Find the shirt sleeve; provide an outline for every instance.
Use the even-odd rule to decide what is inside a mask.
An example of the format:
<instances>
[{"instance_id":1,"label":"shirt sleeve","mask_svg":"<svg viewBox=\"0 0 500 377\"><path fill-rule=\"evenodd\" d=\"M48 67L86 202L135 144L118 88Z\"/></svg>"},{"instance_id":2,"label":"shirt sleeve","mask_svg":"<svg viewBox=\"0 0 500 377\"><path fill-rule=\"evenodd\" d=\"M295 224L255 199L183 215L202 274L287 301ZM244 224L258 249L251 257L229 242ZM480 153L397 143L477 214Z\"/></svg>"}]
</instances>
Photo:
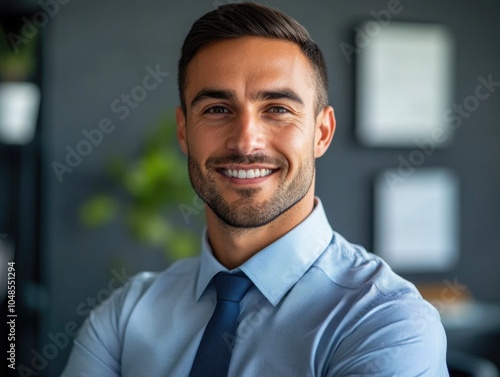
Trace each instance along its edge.
<instances>
[{"instance_id":1,"label":"shirt sleeve","mask_svg":"<svg viewBox=\"0 0 500 377\"><path fill-rule=\"evenodd\" d=\"M413 377L417 376L434 377L449 376L446 364L446 337L438 314L435 308L421 298L413 295L409 298L398 295L389 299L385 298L374 304L364 312L359 315L350 325L351 329L331 356L327 377L384 376Z\"/></svg>"},{"instance_id":2,"label":"shirt sleeve","mask_svg":"<svg viewBox=\"0 0 500 377\"><path fill-rule=\"evenodd\" d=\"M135 304L151 281L152 274L143 273L132 278L125 286L114 291L110 298L93 310L83 324L74 342L71 354L61 377L121 377L121 353L123 342L124 327Z\"/></svg>"}]
</instances>

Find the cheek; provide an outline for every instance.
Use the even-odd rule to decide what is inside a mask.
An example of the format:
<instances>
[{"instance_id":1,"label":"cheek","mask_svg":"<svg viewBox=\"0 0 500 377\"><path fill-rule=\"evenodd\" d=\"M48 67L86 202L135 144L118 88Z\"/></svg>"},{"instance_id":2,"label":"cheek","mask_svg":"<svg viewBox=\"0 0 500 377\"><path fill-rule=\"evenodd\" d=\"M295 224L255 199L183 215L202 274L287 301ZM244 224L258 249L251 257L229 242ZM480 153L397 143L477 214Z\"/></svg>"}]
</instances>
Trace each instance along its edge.
<instances>
[{"instance_id":1,"label":"cheek","mask_svg":"<svg viewBox=\"0 0 500 377\"><path fill-rule=\"evenodd\" d=\"M314 139L312 133L305 133L298 129L296 129L289 131L280 133L274 136L276 143L286 156L288 156L293 159L297 159L298 160L308 158L313 153L313 149Z\"/></svg>"},{"instance_id":2,"label":"cheek","mask_svg":"<svg viewBox=\"0 0 500 377\"><path fill-rule=\"evenodd\" d=\"M188 134L188 141L189 153L194 157L198 159L204 159L208 158L212 151L217 148L217 143L220 142L220 138L218 138L209 132L203 132L194 130Z\"/></svg>"}]
</instances>

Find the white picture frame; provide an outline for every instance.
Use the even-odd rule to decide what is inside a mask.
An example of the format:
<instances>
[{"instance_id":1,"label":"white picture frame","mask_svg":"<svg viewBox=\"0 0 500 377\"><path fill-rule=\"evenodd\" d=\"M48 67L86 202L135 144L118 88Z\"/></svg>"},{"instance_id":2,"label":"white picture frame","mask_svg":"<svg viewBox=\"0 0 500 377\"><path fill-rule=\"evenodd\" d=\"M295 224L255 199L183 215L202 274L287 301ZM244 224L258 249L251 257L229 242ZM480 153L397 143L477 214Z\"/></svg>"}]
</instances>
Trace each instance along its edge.
<instances>
[{"instance_id":1,"label":"white picture frame","mask_svg":"<svg viewBox=\"0 0 500 377\"><path fill-rule=\"evenodd\" d=\"M460 222L459 199L459 181L453 172L445 168L421 168L413 171L411 175L401 176L399 169L386 170L376 178L374 190L374 253L380 256L398 273L421 273L447 271L453 268L459 259L459 226Z\"/></svg>"},{"instance_id":2,"label":"white picture frame","mask_svg":"<svg viewBox=\"0 0 500 377\"><path fill-rule=\"evenodd\" d=\"M445 26L438 24L394 22L374 28L371 21L358 26L356 39L358 51L356 69L356 134L361 143L370 147L411 147L426 141L432 141L438 148L448 145L452 139L452 129L446 115L452 104L454 69L454 43L451 33Z\"/></svg>"}]
</instances>

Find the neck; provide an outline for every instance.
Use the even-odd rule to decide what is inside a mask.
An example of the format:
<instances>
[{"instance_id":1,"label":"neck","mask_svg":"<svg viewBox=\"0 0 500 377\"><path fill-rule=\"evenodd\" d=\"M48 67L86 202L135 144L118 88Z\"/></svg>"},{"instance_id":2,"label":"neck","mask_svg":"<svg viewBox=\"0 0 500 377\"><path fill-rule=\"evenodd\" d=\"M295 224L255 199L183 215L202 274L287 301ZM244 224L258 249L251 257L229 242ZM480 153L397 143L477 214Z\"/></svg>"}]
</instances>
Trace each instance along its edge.
<instances>
[{"instance_id":1,"label":"neck","mask_svg":"<svg viewBox=\"0 0 500 377\"><path fill-rule=\"evenodd\" d=\"M314 191L312 187L304 197L287 211L282 214L270 223L260 227L252 228L240 228L232 227L222 222L210 208L206 208L208 236L214 255L220 263L230 270L238 267L254 255L267 246L283 236L304 220L311 212L314 206Z\"/></svg>"}]
</instances>

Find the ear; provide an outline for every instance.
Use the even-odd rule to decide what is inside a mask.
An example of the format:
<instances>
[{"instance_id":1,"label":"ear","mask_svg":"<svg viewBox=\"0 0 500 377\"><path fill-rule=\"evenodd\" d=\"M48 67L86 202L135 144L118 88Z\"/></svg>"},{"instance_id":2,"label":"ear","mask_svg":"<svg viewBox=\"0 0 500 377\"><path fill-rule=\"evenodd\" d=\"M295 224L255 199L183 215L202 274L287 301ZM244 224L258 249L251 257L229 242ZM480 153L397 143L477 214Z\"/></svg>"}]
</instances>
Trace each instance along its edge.
<instances>
[{"instance_id":1,"label":"ear","mask_svg":"<svg viewBox=\"0 0 500 377\"><path fill-rule=\"evenodd\" d=\"M315 158L321 157L327 150L332 140L335 130L336 123L333 109L331 106L327 106L319 113L316 119L316 127L314 149L314 154Z\"/></svg>"},{"instance_id":2,"label":"ear","mask_svg":"<svg viewBox=\"0 0 500 377\"><path fill-rule=\"evenodd\" d=\"M186 135L186 117L181 107L180 106L176 108L177 136L178 142L181 149L187 156L188 153L188 149Z\"/></svg>"}]
</instances>

